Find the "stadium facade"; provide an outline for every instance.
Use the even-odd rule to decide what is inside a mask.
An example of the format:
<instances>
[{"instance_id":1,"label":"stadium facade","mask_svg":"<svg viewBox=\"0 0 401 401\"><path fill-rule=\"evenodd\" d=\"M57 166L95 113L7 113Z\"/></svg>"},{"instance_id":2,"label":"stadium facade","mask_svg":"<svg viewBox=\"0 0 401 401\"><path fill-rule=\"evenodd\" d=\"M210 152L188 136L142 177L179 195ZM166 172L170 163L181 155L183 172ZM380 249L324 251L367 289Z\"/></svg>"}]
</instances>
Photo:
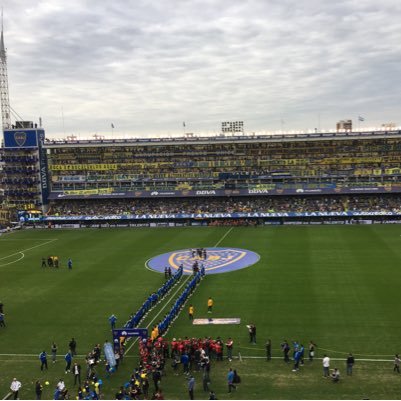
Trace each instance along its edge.
<instances>
[{"instance_id":1,"label":"stadium facade","mask_svg":"<svg viewBox=\"0 0 401 401\"><path fill-rule=\"evenodd\" d=\"M399 200L401 193L401 131L395 130L382 131L322 133L287 135L249 135L204 137L68 140L47 140L43 129L30 122L5 130L2 151L4 197L28 221L43 221L47 223L112 221L122 224L150 222L201 222L208 224L213 221L236 219L240 221L269 223L296 220L330 219L335 221L389 219L397 221L401 215Z\"/></svg>"}]
</instances>

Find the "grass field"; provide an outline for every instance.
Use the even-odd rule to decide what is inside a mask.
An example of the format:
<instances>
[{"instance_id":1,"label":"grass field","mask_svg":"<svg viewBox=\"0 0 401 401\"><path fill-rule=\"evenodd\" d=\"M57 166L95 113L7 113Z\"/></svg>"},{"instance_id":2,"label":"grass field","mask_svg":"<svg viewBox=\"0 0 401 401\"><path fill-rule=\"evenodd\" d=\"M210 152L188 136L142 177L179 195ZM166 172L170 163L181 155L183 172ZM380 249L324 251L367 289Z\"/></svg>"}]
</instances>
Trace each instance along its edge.
<instances>
[{"instance_id":1,"label":"grass field","mask_svg":"<svg viewBox=\"0 0 401 401\"><path fill-rule=\"evenodd\" d=\"M13 376L24 384L19 397L23 399L35 398L33 382L38 379L51 381L42 398L52 398L55 384L61 376L75 399L72 375L64 375L64 357L71 337L76 337L80 364L85 365L83 356L95 345L111 338L107 317L114 313L122 324L141 304L147 295L164 283L164 275L147 270L144 263L153 256L173 250L197 247L227 246L248 249L258 253L262 257L258 263L248 268L234 272L207 276L191 298L196 317L206 317L206 300L211 295L215 301L213 317L240 317L242 325L224 326L194 326L190 324L185 310L175 322L166 337L232 336L236 354L241 353L243 361L235 360L231 364L241 374L242 382L236 394L227 394L225 376L230 365L227 361L212 364L212 387L220 399L399 399L401 394L401 376L392 372L394 354L401 351L401 306L399 299L401 276L401 228L397 225L373 225L369 226L293 226L257 228L235 228L228 232L228 227L54 230L29 230L0 236L0 301L4 302L7 328L0 328L0 396L6 396ZM318 358L295 374L280 358L279 344L284 339L297 340L307 345L312 338L318 345ZM105 399L113 399L118 387L124 383L137 363L137 345L128 350L123 367L104 386ZM168 362L167 377L161 381L165 399L188 399L184 376L172 376ZM333 359L331 366L338 366L342 374L341 382L336 385L322 378L321 358L325 352ZM49 352L53 340L59 345L59 361L42 374L38 356L43 349ZM41 258L50 255L60 255L62 267L58 270L41 269ZM352 378L345 375L345 356L351 351L357 359ZM257 325L257 346L249 345L246 325L253 322ZM267 338L272 338L274 359L268 363L264 359L264 345ZM208 399L208 394L202 391L201 376L196 373L195 399ZM164 305L160 305L145 321L146 326ZM72 271L67 271L66 262L70 256L74 263Z\"/></svg>"}]
</instances>

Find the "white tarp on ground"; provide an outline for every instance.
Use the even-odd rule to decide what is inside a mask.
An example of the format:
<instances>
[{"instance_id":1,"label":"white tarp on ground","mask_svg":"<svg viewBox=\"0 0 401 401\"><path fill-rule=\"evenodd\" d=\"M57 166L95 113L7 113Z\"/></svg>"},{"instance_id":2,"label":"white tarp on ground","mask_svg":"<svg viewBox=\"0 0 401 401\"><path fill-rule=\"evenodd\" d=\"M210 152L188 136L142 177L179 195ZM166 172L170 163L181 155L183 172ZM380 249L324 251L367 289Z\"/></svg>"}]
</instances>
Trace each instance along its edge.
<instances>
[{"instance_id":1,"label":"white tarp on ground","mask_svg":"<svg viewBox=\"0 0 401 401\"><path fill-rule=\"evenodd\" d=\"M193 324L196 325L216 325L221 324L219 325L226 324L240 324L240 318L199 318L193 320Z\"/></svg>"}]
</instances>

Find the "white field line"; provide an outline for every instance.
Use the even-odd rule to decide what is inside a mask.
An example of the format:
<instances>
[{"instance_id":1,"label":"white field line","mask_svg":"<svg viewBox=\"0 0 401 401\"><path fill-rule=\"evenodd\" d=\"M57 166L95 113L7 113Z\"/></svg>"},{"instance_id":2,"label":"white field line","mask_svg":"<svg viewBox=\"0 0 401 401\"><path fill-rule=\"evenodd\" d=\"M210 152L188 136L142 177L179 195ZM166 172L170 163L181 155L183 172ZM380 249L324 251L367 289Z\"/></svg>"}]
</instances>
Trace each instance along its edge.
<instances>
[{"instance_id":1,"label":"white field line","mask_svg":"<svg viewBox=\"0 0 401 401\"><path fill-rule=\"evenodd\" d=\"M36 364L38 354L24 354L8 353L6 354L0 354L0 357L31 357L34 359L27 359L23 361L34 361ZM361 358L357 358L356 361L359 362L393 362L393 359L383 359ZM245 356L241 354L241 359L266 359L265 356ZM345 358L330 358L331 361L344 361L345 363ZM138 355L124 355L124 357L133 358L138 358ZM281 355L280 357L272 356L271 359L282 360L284 359ZM313 363L320 363L322 359L320 358L315 358ZM308 360L305 360L305 367L309 366L310 364ZM83 358L87 355L81 354L75 356L78 357ZM63 364L65 360L59 359L57 361ZM233 356L233 359L239 359L239 357ZM291 366L293 365L290 363L288 364Z\"/></svg>"},{"instance_id":2,"label":"white field line","mask_svg":"<svg viewBox=\"0 0 401 401\"><path fill-rule=\"evenodd\" d=\"M20 253L26 252L30 250L35 249L39 247L43 246L47 244L59 240L57 239L52 239L40 244L39 244L35 246L28 248L22 250L4 257L0 258L0 260L3 260L11 257L15 255L22 254Z\"/></svg>"},{"instance_id":3,"label":"white field line","mask_svg":"<svg viewBox=\"0 0 401 401\"><path fill-rule=\"evenodd\" d=\"M35 239L29 238L6 238L0 237L0 242L7 241L34 241L32 240L39 241L51 241L55 239L43 238L33 238Z\"/></svg>"},{"instance_id":4,"label":"white field line","mask_svg":"<svg viewBox=\"0 0 401 401\"><path fill-rule=\"evenodd\" d=\"M187 283L190 277L191 279L192 275L188 275L188 277L171 297L169 297L169 302L166 302L164 306L162 308L154 317L151 321L146 327L147 329L151 325L160 314L166 307L177 293L183 286L183 285ZM235 227L231 227L213 247L217 247L226 237L233 229ZM127 349L125 352L125 354L135 345L138 340L138 336L133 342ZM146 261L145 265L147 268L147 262L149 261Z\"/></svg>"},{"instance_id":5,"label":"white field line","mask_svg":"<svg viewBox=\"0 0 401 401\"><path fill-rule=\"evenodd\" d=\"M8 357L6 356L15 357L32 357L36 359L34 360L37 360L38 354L24 353L19 354L17 353L0 353L0 357ZM60 354L61 355L57 355L57 357L56 361L62 363L60 364L65 364L64 357L64 356ZM75 357L80 358L84 358L88 355L86 354L76 354ZM29 360L31 359L26 359Z\"/></svg>"},{"instance_id":6,"label":"white field line","mask_svg":"<svg viewBox=\"0 0 401 401\"><path fill-rule=\"evenodd\" d=\"M152 272L156 273L160 273L158 274L162 273L158 271L150 268L148 265L148 262L153 258L148 258L150 259L146 260L145 264L145 268Z\"/></svg>"},{"instance_id":7,"label":"white field line","mask_svg":"<svg viewBox=\"0 0 401 401\"><path fill-rule=\"evenodd\" d=\"M235 227L231 227L222 237L214 246L215 247L217 247L228 235L234 228Z\"/></svg>"},{"instance_id":8,"label":"white field line","mask_svg":"<svg viewBox=\"0 0 401 401\"><path fill-rule=\"evenodd\" d=\"M354 358L357 362L361 361L362 362L393 362L395 358L391 359L381 359L361 358ZM266 359L266 356L245 356L241 355L242 358L247 359ZM330 357L331 362L332 361L343 361L345 364L346 358L334 358ZM306 357L305 359L305 364L302 366L308 366L310 363ZM316 361L319 363L323 360L320 358L314 358L314 362L316 363ZM271 357L271 359L280 359L284 361L283 357L279 357ZM289 365L291 365L293 361L291 359Z\"/></svg>"},{"instance_id":9,"label":"white field line","mask_svg":"<svg viewBox=\"0 0 401 401\"><path fill-rule=\"evenodd\" d=\"M23 252L21 252L17 253L23 255L20 258L10 262L4 264L0 264L0 267L3 267L8 265L13 264L23 259L25 256Z\"/></svg>"}]
</instances>

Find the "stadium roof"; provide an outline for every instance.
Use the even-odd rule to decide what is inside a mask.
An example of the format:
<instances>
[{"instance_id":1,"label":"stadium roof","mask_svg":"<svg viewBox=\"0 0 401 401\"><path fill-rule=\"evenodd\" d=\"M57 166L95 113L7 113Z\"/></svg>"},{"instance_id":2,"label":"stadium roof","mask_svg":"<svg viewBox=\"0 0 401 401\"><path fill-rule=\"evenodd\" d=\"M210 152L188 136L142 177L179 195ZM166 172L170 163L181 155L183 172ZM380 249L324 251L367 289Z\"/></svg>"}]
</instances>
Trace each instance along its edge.
<instances>
[{"instance_id":1,"label":"stadium roof","mask_svg":"<svg viewBox=\"0 0 401 401\"><path fill-rule=\"evenodd\" d=\"M376 131L350 132L322 132L297 134L265 135L220 135L207 137L197 136L168 137L160 138L113 138L79 139L76 137L72 137L65 139L60 139L54 140L46 139L46 147L50 148L70 146L103 146L112 144L115 146L125 146L128 144L136 146L141 146L175 144L195 144L218 143L230 143L237 142L241 143L268 142L316 141L331 140L385 138L397 138L401 137L401 130L378 130Z\"/></svg>"}]
</instances>

